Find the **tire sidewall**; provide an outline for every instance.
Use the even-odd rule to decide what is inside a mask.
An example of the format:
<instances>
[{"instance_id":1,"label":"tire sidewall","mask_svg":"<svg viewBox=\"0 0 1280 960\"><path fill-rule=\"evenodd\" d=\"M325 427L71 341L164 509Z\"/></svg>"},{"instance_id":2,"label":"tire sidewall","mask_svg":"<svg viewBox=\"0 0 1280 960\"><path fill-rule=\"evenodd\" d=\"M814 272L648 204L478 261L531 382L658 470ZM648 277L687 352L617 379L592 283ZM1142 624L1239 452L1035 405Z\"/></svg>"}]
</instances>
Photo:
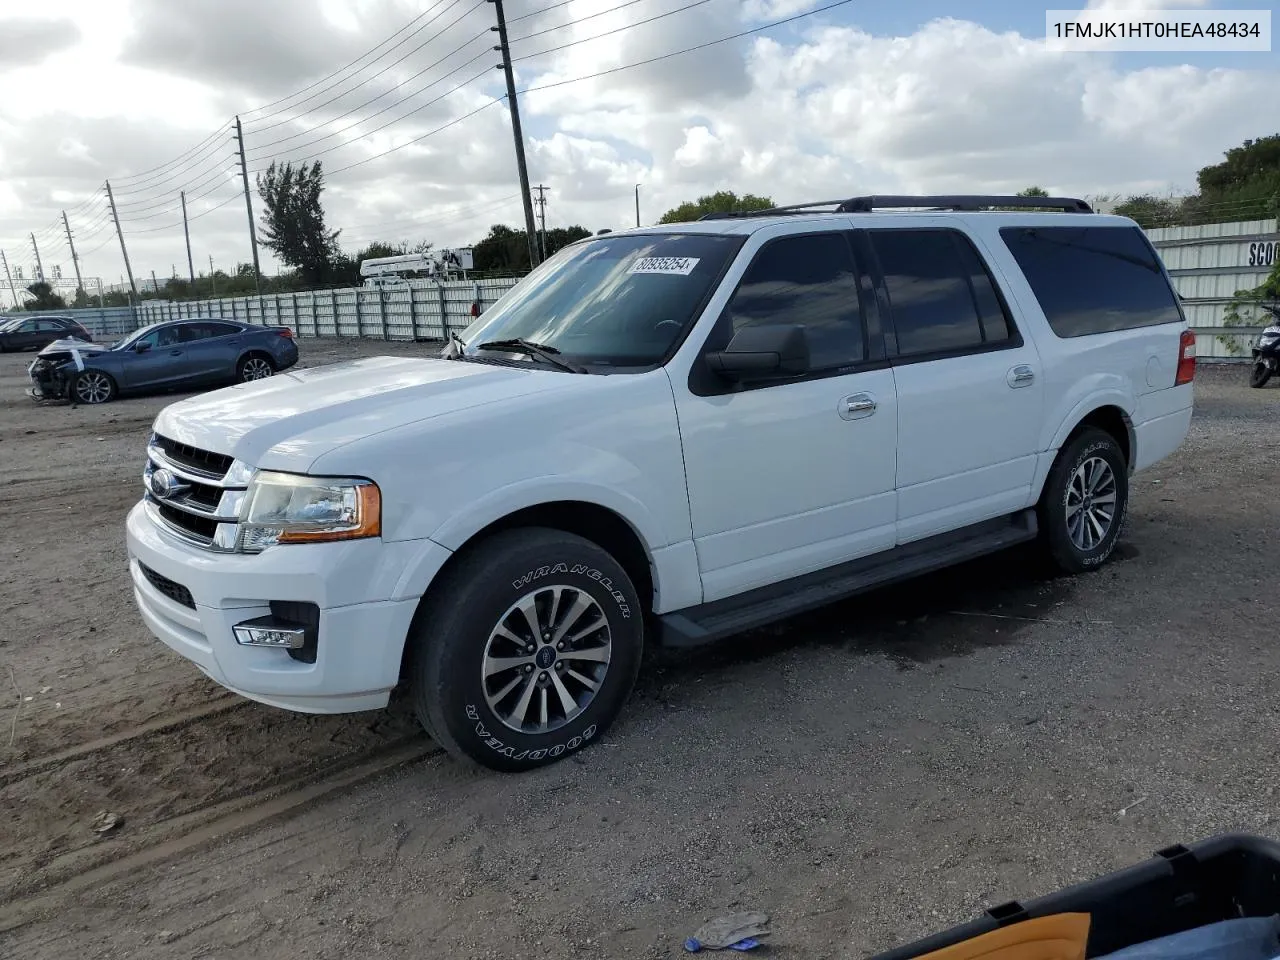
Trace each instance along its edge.
<instances>
[{"instance_id":1,"label":"tire sidewall","mask_svg":"<svg viewBox=\"0 0 1280 960\"><path fill-rule=\"evenodd\" d=\"M1122 452L1113 437L1099 431L1090 431L1071 445L1054 474L1054 482L1046 518L1049 525L1048 538L1055 557L1062 566L1081 572L1098 568L1106 562L1114 551L1128 519L1129 499L1128 468ZM1066 513L1071 481L1080 467L1088 460L1096 457L1106 460L1116 480L1117 510L1111 526L1101 544L1090 551L1082 551L1072 542L1067 528Z\"/></svg>"},{"instance_id":2,"label":"tire sidewall","mask_svg":"<svg viewBox=\"0 0 1280 960\"><path fill-rule=\"evenodd\" d=\"M1251 387L1260 388L1266 385L1272 374L1270 366L1263 360L1259 359L1254 365L1251 371L1250 380Z\"/></svg>"},{"instance_id":3,"label":"tire sidewall","mask_svg":"<svg viewBox=\"0 0 1280 960\"><path fill-rule=\"evenodd\" d=\"M247 379L245 375L246 368L250 361L257 359L265 361L271 369L271 376L276 372L274 363L264 355L255 353L246 355L239 360L236 371L238 381L242 383L249 383L256 382L256 379L267 379L265 378Z\"/></svg>"},{"instance_id":4,"label":"tire sidewall","mask_svg":"<svg viewBox=\"0 0 1280 960\"><path fill-rule=\"evenodd\" d=\"M596 545L567 536L546 538L503 553L487 566L484 580L462 586L452 612L441 618L439 635L432 637L419 678L429 699L430 726L448 736L463 754L482 765L500 770L523 770L555 762L596 741L613 722L630 693L639 669L643 642L643 611L634 587L620 565ZM490 709L483 691L482 664L488 637L506 610L531 591L552 586L567 586L587 592L603 610L611 632L611 659L603 684L583 713L569 723L545 735L522 734L506 726Z\"/></svg>"}]
</instances>

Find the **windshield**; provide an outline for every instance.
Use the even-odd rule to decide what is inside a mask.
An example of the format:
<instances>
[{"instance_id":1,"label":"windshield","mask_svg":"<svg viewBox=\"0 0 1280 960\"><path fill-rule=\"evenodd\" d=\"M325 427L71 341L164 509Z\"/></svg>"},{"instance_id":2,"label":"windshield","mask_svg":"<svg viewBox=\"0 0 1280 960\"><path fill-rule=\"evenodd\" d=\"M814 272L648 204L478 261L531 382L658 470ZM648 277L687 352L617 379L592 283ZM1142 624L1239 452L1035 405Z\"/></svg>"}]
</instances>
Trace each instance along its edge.
<instances>
[{"instance_id":1,"label":"windshield","mask_svg":"<svg viewBox=\"0 0 1280 960\"><path fill-rule=\"evenodd\" d=\"M463 333L464 355L475 356L484 342L521 339L549 348L582 365L647 366L660 363L697 314L725 267L742 245L743 237L690 233L603 236L563 249L518 284Z\"/></svg>"},{"instance_id":2,"label":"windshield","mask_svg":"<svg viewBox=\"0 0 1280 960\"><path fill-rule=\"evenodd\" d=\"M112 343L110 349L115 350L125 348L130 346L147 335L162 323L155 323L140 328L128 334L123 338Z\"/></svg>"}]
</instances>

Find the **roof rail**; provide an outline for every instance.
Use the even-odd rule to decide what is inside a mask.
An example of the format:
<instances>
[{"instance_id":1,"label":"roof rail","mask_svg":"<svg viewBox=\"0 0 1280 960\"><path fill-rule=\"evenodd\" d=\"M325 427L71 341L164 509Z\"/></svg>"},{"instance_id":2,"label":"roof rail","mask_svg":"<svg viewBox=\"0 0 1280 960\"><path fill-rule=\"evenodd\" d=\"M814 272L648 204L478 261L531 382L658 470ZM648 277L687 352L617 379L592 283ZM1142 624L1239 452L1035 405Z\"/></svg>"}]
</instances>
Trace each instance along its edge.
<instances>
[{"instance_id":1,"label":"roof rail","mask_svg":"<svg viewBox=\"0 0 1280 960\"><path fill-rule=\"evenodd\" d=\"M1066 197L1035 197L988 195L874 195L844 199L797 204L752 211L715 212L702 215L699 220L708 220L757 217L815 212L848 213L871 212L876 209L924 208L929 210L974 211L986 208L1044 209L1068 212L1093 213L1091 206L1083 200ZM824 211L817 208L831 208Z\"/></svg>"},{"instance_id":2,"label":"roof rail","mask_svg":"<svg viewBox=\"0 0 1280 960\"><path fill-rule=\"evenodd\" d=\"M890 195L886 196L867 196L851 198L840 203L835 212L869 212L876 208L899 208L918 207L949 210L977 210L989 207L1028 209L1053 209L1068 212L1093 213L1089 203L1075 198L1059 197L981 195L950 195L930 196Z\"/></svg>"}]
</instances>

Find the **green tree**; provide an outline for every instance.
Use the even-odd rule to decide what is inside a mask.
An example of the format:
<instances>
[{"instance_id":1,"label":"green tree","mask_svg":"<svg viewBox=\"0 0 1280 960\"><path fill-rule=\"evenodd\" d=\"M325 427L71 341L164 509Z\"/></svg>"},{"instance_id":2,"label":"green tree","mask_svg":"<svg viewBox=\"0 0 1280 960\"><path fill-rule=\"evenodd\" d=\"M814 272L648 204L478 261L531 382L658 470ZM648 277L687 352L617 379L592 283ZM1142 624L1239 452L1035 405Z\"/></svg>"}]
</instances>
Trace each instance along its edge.
<instances>
[{"instance_id":1,"label":"green tree","mask_svg":"<svg viewBox=\"0 0 1280 960\"><path fill-rule=\"evenodd\" d=\"M1048 192L1042 187L1032 185L1018 192L1016 196L1023 197L1049 197Z\"/></svg>"},{"instance_id":2,"label":"green tree","mask_svg":"<svg viewBox=\"0 0 1280 960\"><path fill-rule=\"evenodd\" d=\"M1132 219L1145 229L1170 225L1177 222L1182 203L1173 199L1164 199L1149 195L1136 195L1128 198L1116 206L1115 213Z\"/></svg>"},{"instance_id":3,"label":"green tree","mask_svg":"<svg viewBox=\"0 0 1280 960\"><path fill-rule=\"evenodd\" d=\"M295 169L289 162L279 166L275 161L256 179L257 188L264 205L261 232L264 245L273 251L282 262L296 269L303 283L309 286L320 286L329 281L338 253L337 238L340 231L331 231L326 227L321 198L324 187L323 171L319 160L308 166L304 163Z\"/></svg>"},{"instance_id":4,"label":"green tree","mask_svg":"<svg viewBox=\"0 0 1280 960\"><path fill-rule=\"evenodd\" d=\"M474 266L477 271L498 271L510 273L523 273L531 269L526 231L518 231L506 225L499 224L491 227L489 234L473 247ZM592 235L590 231L579 225L567 227L551 228L546 231L545 241L547 258L551 256L569 244Z\"/></svg>"},{"instance_id":5,"label":"green tree","mask_svg":"<svg viewBox=\"0 0 1280 960\"><path fill-rule=\"evenodd\" d=\"M36 281L26 287L26 291L34 298L22 304L27 311L44 311L58 309L65 309L67 305L65 299L54 291L51 285L44 281Z\"/></svg>"},{"instance_id":6,"label":"green tree","mask_svg":"<svg viewBox=\"0 0 1280 960\"><path fill-rule=\"evenodd\" d=\"M715 193L702 196L693 201L687 201L663 214L658 223L663 224L694 221L709 213L750 212L773 208L775 204L771 198L747 194L740 197L731 191L719 191Z\"/></svg>"}]
</instances>

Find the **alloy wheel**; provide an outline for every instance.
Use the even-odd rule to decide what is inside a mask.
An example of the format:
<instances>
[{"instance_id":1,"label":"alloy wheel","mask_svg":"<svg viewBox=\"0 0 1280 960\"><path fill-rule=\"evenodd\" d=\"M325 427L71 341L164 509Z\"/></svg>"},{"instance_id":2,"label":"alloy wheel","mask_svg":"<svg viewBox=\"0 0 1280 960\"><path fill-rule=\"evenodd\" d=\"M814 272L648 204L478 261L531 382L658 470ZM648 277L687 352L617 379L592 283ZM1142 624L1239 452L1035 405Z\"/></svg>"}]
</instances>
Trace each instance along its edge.
<instances>
[{"instance_id":1,"label":"alloy wheel","mask_svg":"<svg viewBox=\"0 0 1280 960\"><path fill-rule=\"evenodd\" d=\"M1077 468L1068 486L1065 511L1068 534L1075 547L1084 552L1093 551L1105 540L1115 520L1117 497L1117 481L1110 463L1101 457L1090 457Z\"/></svg>"}]
</instances>

